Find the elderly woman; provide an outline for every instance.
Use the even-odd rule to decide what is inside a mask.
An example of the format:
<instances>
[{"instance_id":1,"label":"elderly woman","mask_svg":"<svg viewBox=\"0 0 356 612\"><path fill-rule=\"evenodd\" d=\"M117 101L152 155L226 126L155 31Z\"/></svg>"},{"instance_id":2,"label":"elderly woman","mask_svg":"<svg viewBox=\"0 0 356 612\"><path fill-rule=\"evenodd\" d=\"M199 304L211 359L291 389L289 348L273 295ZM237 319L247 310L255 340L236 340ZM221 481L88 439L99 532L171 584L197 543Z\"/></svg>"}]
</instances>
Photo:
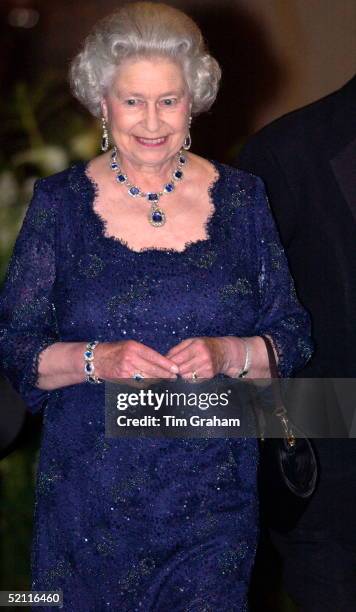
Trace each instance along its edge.
<instances>
[{"instance_id":1,"label":"elderly woman","mask_svg":"<svg viewBox=\"0 0 356 612\"><path fill-rule=\"evenodd\" d=\"M64 610L77 612L122 611L244 611L257 538L256 439L114 439L105 437L103 381L133 378L210 378L216 375L269 377L268 360L262 334L268 334L274 345L281 375L287 375L304 364L310 353L307 316L296 300L293 286L267 203L261 179L187 152L191 143L189 130L191 118L210 107L216 96L220 74L217 62L208 54L198 27L188 16L169 6L145 2L129 4L97 25L70 67L73 92L102 122L104 153L86 164L80 163L57 175L38 181L11 261L0 308L0 350L3 369L33 412L44 408L44 425L37 483L32 588L38 590L64 590Z\"/></svg>"}]
</instances>

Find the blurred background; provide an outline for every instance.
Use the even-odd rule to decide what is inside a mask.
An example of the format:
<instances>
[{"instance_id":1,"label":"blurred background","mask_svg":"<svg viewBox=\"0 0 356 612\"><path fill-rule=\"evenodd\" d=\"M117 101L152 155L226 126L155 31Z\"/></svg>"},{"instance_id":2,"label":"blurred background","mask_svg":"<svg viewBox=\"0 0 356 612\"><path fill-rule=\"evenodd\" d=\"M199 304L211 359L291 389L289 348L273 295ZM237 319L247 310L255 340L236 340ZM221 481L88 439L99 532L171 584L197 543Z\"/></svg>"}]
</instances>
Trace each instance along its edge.
<instances>
[{"instance_id":1,"label":"blurred background","mask_svg":"<svg viewBox=\"0 0 356 612\"><path fill-rule=\"evenodd\" d=\"M211 51L223 68L223 81L217 102L211 111L194 122L192 132L194 152L229 163L233 161L248 136L277 117L313 101L337 89L353 76L356 70L356 0L177 0L166 2L188 12L201 26ZM67 81L68 66L94 22L121 5L118 0L50 0L0 0L0 77L2 94L0 98L0 286L5 274L8 260L36 178L60 171L75 161L93 157L99 151L100 125L71 98ZM0 466L0 574L0 589L29 589L30 547L36 465L41 431L41 418L28 415L21 401L11 390L0 373L0 448L2 455ZM257 571L266 572L263 595L252 588L253 611L293 612L296 608L280 587L280 568L278 559L271 550L265 565Z\"/></svg>"}]
</instances>

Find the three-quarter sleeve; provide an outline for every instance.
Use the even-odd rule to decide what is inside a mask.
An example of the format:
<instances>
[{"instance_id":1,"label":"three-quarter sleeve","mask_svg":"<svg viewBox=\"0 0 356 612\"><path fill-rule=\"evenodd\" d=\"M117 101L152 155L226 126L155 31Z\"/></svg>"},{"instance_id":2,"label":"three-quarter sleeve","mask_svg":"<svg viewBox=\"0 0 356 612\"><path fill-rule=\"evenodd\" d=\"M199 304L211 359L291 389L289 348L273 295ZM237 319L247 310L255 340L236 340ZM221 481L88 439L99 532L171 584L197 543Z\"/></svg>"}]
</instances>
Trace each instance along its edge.
<instances>
[{"instance_id":1,"label":"three-quarter sleeve","mask_svg":"<svg viewBox=\"0 0 356 612\"><path fill-rule=\"evenodd\" d=\"M50 392L36 388L39 355L44 348L58 340L53 302L52 297L56 271L55 250L56 224L55 201L47 191L44 180L38 180L35 185L34 194L29 206L18 237L14 249L0 297L0 367L13 386L21 395L30 411L35 412L41 409L49 398Z\"/></svg>"},{"instance_id":2,"label":"three-quarter sleeve","mask_svg":"<svg viewBox=\"0 0 356 612\"><path fill-rule=\"evenodd\" d=\"M259 256L259 277L260 307L257 331L259 335L268 335L272 340L278 356L278 367L280 375L285 377L302 368L310 358L312 353L311 329L309 315L299 302L296 294L293 280L290 274L287 261L269 205L262 179L256 178L256 192L255 196L256 216L256 234Z\"/></svg>"}]
</instances>

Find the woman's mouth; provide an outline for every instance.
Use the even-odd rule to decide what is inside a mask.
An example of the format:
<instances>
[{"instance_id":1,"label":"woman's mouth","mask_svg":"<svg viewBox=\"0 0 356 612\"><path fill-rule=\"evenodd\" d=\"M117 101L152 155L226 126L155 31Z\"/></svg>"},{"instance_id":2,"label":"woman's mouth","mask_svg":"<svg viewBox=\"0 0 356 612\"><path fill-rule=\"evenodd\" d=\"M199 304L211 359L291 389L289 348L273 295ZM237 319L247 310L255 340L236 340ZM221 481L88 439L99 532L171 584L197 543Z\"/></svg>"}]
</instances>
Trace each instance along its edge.
<instances>
[{"instance_id":1,"label":"woman's mouth","mask_svg":"<svg viewBox=\"0 0 356 612\"><path fill-rule=\"evenodd\" d=\"M158 147L166 143L168 137L167 136L158 138L146 138L135 136L136 141L140 144L147 147Z\"/></svg>"}]
</instances>

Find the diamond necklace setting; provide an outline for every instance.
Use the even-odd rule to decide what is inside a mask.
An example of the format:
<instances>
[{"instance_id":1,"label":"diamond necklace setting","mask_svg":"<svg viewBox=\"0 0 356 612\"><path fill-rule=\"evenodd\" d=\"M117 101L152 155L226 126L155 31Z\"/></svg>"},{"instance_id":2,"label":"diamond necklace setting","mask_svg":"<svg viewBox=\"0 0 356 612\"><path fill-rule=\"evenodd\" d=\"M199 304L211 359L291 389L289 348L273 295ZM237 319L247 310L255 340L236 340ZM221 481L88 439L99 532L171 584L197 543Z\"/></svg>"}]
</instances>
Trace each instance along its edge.
<instances>
[{"instance_id":1,"label":"diamond necklace setting","mask_svg":"<svg viewBox=\"0 0 356 612\"><path fill-rule=\"evenodd\" d=\"M151 225L155 227L160 227L164 225L166 221L166 214L158 205L161 197L174 191L177 182L181 181L184 177L183 168L188 161L182 150L176 155L177 163L175 170L172 172L171 180L164 185L161 191L151 192L145 192L135 185L130 182L127 176L122 170L117 147L115 145L110 157L110 168L115 174L116 181L127 188L127 192L132 198L140 197L145 199L150 203L151 207L148 216L148 220Z\"/></svg>"}]
</instances>

